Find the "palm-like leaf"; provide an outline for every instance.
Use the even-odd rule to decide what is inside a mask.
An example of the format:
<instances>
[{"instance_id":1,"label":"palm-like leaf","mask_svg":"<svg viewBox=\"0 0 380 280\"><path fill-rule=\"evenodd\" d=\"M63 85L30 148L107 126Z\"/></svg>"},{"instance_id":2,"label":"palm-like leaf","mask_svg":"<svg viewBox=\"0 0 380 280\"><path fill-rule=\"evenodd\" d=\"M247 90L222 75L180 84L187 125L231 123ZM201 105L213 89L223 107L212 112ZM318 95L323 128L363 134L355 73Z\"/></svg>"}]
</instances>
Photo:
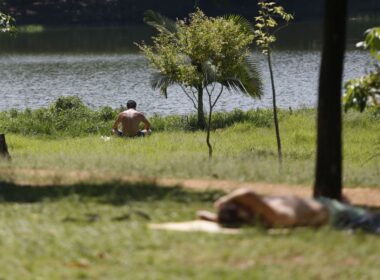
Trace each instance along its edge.
<instances>
[{"instance_id":1,"label":"palm-like leaf","mask_svg":"<svg viewBox=\"0 0 380 280\"><path fill-rule=\"evenodd\" d=\"M246 32L251 33L253 34L254 30L254 28L250 21L244 17L243 17L239 15L234 14L230 14L228 15L224 15L223 18L227 20L231 20L233 21L242 27Z\"/></svg>"},{"instance_id":2,"label":"palm-like leaf","mask_svg":"<svg viewBox=\"0 0 380 280\"><path fill-rule=\"evenodd\" d=\"M150 79L150 83L153 90L159 89L162 94L167 98L167 88L172 85L176 84L176 81L175 81L169 76L159 72L156 72L152 74Z\"/></svg>"},{"instance_id":3,"label":"palm-like leaf","mask_svg":"<svg viewBox=\"0 0 380 280\"><path fill-rule=\"evenodd\" d=\"M202 64L202 71L204 76L203 81L204 87L213 83L219 83L226 87L229 90L234 90L248 95L255 98L260 98L262 95L262 86L261 77L257 69L257 66L252 56L247 56L243 62L236 66L236 70L234 75L229 77L220 77L216 71L216 69L211 62L206 62Z\"/></svg>"},{"instance_id":4,"label":"palm-like leaf","mask_svg":"<svg viewBox=\"0 0 380 280\"><path fill-rule=\"evenodd\" d=\"M252 56L245 57L245 61L237 66L236 74L234 78L239 80L245 89L243 93L247 94L255 98L259 98L263 95L262 88L262 79L259 73L257 65Z\"/></svg>"},{"instance_id":5,"label":"palm-like leaf","mask_svg":"<svg viewBox=\"0 0 380 280\"><path fill-rule=\"evenodd\" d=\"M144 22L149 25L153 27L158 31L164 33L170 34L174 34L177 32L177 28L176 23L172 20L158 13L151 10L147 10L144 14Z\"/></svg>"}]
</instances>

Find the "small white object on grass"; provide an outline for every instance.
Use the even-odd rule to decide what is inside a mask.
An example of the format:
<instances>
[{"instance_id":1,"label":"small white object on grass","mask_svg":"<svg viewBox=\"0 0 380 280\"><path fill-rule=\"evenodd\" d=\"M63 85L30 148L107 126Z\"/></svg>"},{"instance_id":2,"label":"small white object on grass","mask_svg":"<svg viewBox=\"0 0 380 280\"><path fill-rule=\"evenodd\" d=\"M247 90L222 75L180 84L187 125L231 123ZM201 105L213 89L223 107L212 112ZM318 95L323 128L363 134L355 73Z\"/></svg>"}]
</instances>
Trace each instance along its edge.
<instances>
[{"instance_id":1,"label":"small white object on grass","mask_svg":"<svg viewBox=\"0 0 380 280\"><path fill-rule=\"evenodd\" d=\"M236 234L240 233L240 229L232 228L222 228L219 224L212 222L200 220L196 220L194 221L178 222L158 224L150 224L147 226L151 229L166 230L173 231L196 232L221 233L224 234Z\"/></svg>"},{"instance_id":2,"label":"small white object on grass","mask_svg":"<svg viewBox=\"0 0 380 280\"><path fill-rule=\"evenodd\" d=\"M103 136L99 137L104 141L107 142L111 140L111 137L107 136Z\"/></svg>"}]
</instances>

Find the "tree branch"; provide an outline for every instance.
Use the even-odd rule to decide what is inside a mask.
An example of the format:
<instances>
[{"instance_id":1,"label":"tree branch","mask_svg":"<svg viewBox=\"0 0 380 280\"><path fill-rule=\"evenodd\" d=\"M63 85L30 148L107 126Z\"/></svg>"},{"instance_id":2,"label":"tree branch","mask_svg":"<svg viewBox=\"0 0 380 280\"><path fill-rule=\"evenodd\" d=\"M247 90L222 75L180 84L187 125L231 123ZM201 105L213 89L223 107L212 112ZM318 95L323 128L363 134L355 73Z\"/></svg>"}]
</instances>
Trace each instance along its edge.
<instances>
[{"instance_id":1,"label":"tree branch","mask_svg":"<svg viewBox=\"0 0 380 280\"><path fill-rule=\"evenodd\" d=\"M185 94L191 101L193 105L196 110L198 109L196 103L192 97L188 94L185 88L181 85L180 86L181 88Z\"/></svg>"},{"instance_id":2,"label":"tree branch","mask_svg":"<svg viewBox=\"0 0 380 280\"><path fill-rule=\"evenodd\" d=\"M224 89L224 87L225 86L221 85L221 88L219 93L217 97L212 105L212 108L215 106L222 93Z\"/></svg>"}]
</instances>

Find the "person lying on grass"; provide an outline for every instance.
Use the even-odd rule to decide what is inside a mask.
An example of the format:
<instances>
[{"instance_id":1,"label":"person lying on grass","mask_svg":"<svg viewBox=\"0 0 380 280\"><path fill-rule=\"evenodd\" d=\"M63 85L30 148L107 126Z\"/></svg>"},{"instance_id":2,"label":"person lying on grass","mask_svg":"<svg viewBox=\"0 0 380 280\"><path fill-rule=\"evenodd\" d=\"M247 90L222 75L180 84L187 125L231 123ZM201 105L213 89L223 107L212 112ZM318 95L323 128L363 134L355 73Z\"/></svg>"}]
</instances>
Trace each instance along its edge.
<instances>
[{"instance_id":1,"label":"person lying on grass","mask_svg":"<svg viewBox=\"0 0 380 280\"><path fill-rule=\"evenodd\" d=\"M222 197L215 202L216 214L206 211L200 210L197 214L200 219L217 222L223 226L230 227L237 227L243 225L251 225L257 222L267 227L273 227L278 228L302 226L311 226L318 227L329 223L335 227L341 229L360 229L364 231L380 234L380 214L372 213L362 208L352 206L335 200L322 197L315 199L306 199L293 196L260 196L250 189L242 188Z\"/></svg>"},{"instance_id":2,"label":"person lying on grass","mask_svg":"<svg viewBox=\"0 0 380 280\"><path fill-rule=\"evenodd\" d=\"M150 129L151 125L147 118L140 112L136 111L137 103L133 100L129 100L127 103L127 110L120 113L112 128L112 132L117 136L138 137L143 137L152 133ZM138 129L141 122L145 125L143 130ZM121 125L121 132L119 128L120 123Z\"/></svg>"}]
</instances>

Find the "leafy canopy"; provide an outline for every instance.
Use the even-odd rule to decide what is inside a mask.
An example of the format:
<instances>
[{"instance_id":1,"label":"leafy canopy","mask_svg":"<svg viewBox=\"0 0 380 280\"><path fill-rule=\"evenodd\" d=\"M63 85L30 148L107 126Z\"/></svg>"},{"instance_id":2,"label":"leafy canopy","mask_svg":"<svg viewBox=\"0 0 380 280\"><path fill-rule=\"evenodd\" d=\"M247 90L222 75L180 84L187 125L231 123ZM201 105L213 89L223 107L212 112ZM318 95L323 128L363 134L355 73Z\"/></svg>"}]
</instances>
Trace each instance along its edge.
<instances>
[{"instance_id":1,"label":"leafy canopy","mask_svg":"<svg viewBox=\"0 0 380 280\"><path fill-rule=\"evenodd\" d=\"M204 88L213 83L219 83L229 88L239 89L245 93L255 94L259 95L259 89L253 87L249 89L243 86L236 86L236 80L243 78L252 79L247 64L252 64L249 58L249 45L252 43L254 35L250 31L237 21L237 17L207 17L203 12L199 10L189 15L189 18L184 20L178 20L172 25L167 22L164 18L157 16L149 22L155 26L159 33L156 37L153 37L153 46L149 46L145 44L138 45L150 62L152 67L158 71L159 75L164 75L167 79L161 82L165 91L168 85L179 84L185 87L197 87L200 85Z\"/></svg>"},{"instance_id":2,"label":"leafy canopy","mask_svg":"<svg viewBox=\"0 0 380 280\"><path fill-rule=\"evenodd\" d=\"M255 17L256 24L254 25L255 29L254 32L256 45L261 49L264 54L267 54L270 49L270 45L276 41L275 33L287 25L294 18L292 14L286 13L283 7L278 5L274 2L267 2L262 0L258 2L259 10L259 16ZM277 20L281 20L286 24L281 26L280 26Z\"/></svg>"}]
</instances>

